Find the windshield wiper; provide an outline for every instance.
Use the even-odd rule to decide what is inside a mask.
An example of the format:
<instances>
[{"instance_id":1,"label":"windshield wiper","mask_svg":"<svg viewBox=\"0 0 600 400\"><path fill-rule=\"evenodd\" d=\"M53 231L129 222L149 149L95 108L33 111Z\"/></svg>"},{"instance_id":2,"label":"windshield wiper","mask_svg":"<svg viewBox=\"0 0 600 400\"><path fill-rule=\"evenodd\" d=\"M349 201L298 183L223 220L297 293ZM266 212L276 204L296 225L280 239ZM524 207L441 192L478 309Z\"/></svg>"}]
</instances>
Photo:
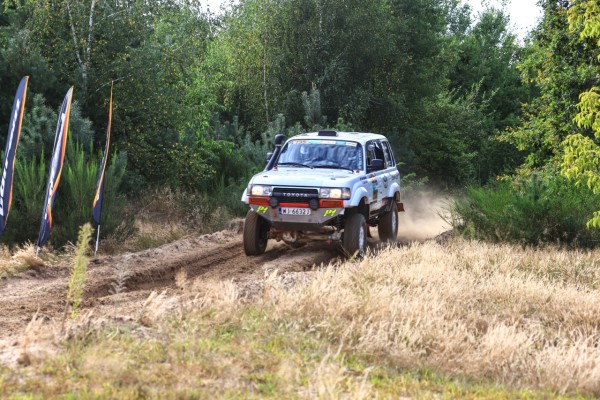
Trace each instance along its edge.
<instances>
[{"instance_id":1,"label":"windshield wiper","mask_svg":"<svg viewBox=\"0 0 600 400\"><path fill-rule=\"evenodd\" d=\"M305 164L294 162L284 162L276 164L279 166L296 166L310 168L312 169L314 167Z\"/></svg>"},{"instance_id":2,"label":"windshield wiper","mask_svg":"<svg viewBox=\"0 0 600 400\"><path fill-rule=\"evenodd\" d=\"M313 165L314 168L325 168L338 169L342 169L351 171L355 171L352 168L340 166L338 165Z\"/></svg>"}]
</instances>

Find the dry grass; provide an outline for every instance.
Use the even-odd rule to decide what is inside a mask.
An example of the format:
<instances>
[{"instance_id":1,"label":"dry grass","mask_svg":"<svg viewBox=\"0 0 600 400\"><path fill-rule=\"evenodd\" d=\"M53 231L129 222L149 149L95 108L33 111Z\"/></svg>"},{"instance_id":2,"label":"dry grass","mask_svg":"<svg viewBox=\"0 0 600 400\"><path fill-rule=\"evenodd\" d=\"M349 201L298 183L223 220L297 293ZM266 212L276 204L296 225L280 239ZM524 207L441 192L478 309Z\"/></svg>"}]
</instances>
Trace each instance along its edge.
<instances>
[{"instance_id":1,"label":"dry grass","mask_svg":"<svg viewBox=\"0 0 600 400\"><path fill-rule=\"evenodd\" d=\"M182 273L177 276L178 296L153 293L143 305L135 322L93 328L84 342L68 342L61 356L30 364L29 369L0 379L9 393L34 393L43 397L164 398L316 398L323 399L420 398L530 398L600 396L600 269L600 252L567 251L551 248L533 249L456 240L443 247L433 242L383 250L360 261L314 269L290 286L288 277L271 270L260 283L262 289L256 298L240 297L240 289L234 281L192 281Z\"/></svg>"},{"instance_id":2,"label":"dry grass","mask_svg":"<svg viewBox=\"0 0 600 400\"><path fill-rule=\"evenodd\" d=\"M560 392L577 391L600 394L600 268L600 252L572 252L553 249L523 250L518 247L458 241L446 248L433 243L418 244L398 249L389 249L355 264L338 268L330 267L317 272L309 285L296 287L290 290L270 290L263 306L272 308L275 319L299 321L306 329L315 329L341 345L347 353L379 356L399 368L429 368L453 375L465 375L506 384L542 388L553 388Z\"/></svg>"},{"instance_id":3,"label":"dry grass","mask_svg":"<svg viewBox=\"0 0 600 400\"><path fill-rule=\"evenodd\" d=\"M7 246L0 246L0 278L12 276L24 271L32 267L40 267L45 265L44 261L35 254L35 245L28 243L18 247L11 252Z\"/></svg>"}]
</instances>

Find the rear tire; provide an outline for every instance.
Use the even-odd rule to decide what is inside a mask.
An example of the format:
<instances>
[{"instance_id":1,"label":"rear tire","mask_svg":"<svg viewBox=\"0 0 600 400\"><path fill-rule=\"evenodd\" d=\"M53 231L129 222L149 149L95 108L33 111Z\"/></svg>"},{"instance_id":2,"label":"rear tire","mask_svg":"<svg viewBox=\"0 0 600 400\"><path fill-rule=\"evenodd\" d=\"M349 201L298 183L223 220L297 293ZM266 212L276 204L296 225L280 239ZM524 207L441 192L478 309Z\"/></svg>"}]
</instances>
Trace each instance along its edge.
<instances>
[{"instance_id":1,"label":"rear tire","mask_svg":"<svg viewBox=\"0 0 600 400\"><path fill-rule=\"evenodd\" d=\"M247 214L244 225L243 236L244 250L246 255L252 256L253 255L259 255L264 253L267 246L268 239L269 225L268 221L261 217L251 209Z\"/></svg>"},{"instance_id":2,"label":"rear tire","mask_svg":"<svg viewBox=\"0 0 600 400\"><path fill-rule=\"evenodd\" d=\"M350 256L356 255L361 256L365 253L367 246L368 227L364 216L359 213L354 213L348 217L345 224L342 243L344 248Z\"/></svg>"},{"instance_id":3,"label":"rear tire","mask_svg":"<svg viewBox=\"0 0 600 400\"><path fill-rule=\"evenodd\" d=\"M378 227L378 232L381 242L389 242L396 241L397 237L398 227L398 214L396 206L394 201L390 210L381 215L379 220Z\"/></svg>"}]
</instances>

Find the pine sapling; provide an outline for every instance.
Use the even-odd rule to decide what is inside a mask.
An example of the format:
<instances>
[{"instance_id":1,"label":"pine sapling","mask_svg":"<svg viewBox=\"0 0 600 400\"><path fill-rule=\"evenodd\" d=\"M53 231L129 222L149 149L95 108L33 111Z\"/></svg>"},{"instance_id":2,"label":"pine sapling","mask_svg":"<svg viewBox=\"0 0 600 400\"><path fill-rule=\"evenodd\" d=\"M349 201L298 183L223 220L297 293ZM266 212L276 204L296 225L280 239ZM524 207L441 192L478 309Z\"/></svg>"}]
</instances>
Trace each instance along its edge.
<instances>
[{"instance_id":1,"label":"pine sapling","mask_svg":"<svg viewBox=\"0 0 600 400\"><path fill-rule=\"evenodd\" d=\"M85 286L85 280L89 259L87 255L88 246L92 236L92 226L88 223L80 228L73 267L70 275L67 294L67 304L65 308L65 316L70 305L71 311L71 318L75 318L79 307L81 303Z\"/></svg>"}]
</instances>

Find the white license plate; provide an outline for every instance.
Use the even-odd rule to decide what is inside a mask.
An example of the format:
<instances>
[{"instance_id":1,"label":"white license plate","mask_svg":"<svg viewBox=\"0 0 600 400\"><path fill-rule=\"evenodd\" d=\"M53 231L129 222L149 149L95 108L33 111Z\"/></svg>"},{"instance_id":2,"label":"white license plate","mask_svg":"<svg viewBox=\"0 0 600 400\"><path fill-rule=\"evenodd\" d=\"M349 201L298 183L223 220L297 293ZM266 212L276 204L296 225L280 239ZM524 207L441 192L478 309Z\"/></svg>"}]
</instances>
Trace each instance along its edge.
<instances>
[{"instance_id":1,"label":"white license plate","mask_svg":"<svg viewBox=\"0 0 600 400\"><path fill-rule=\"evenodd\" d=\"M309 208L299 208L285 207L281 207L283 208L279 208L279 214L284 215L301 215L305 216L306 215L311 215L311 209Z\"/></svg>"}]
</instances>

